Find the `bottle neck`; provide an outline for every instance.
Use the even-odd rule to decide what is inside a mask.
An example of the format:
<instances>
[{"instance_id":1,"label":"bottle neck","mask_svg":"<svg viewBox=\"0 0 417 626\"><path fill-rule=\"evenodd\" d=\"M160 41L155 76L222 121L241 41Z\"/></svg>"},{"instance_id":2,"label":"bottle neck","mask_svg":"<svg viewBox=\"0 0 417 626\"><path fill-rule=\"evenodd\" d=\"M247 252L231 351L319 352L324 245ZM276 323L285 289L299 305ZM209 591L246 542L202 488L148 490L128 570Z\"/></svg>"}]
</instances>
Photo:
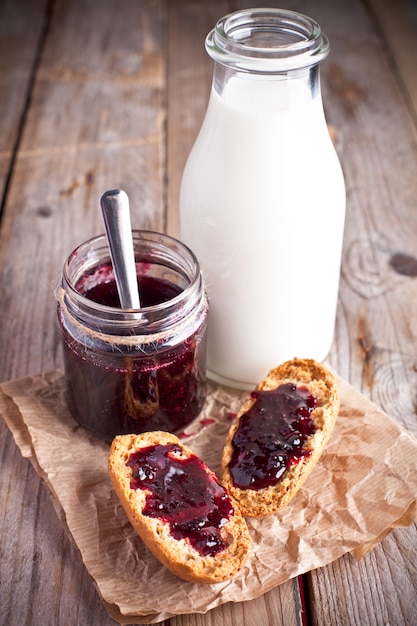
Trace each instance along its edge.
<instances>
[{"instance_id":1,"label":"bottle neck","mask_svg":"<svg viewBox=\"0 0 417 626\"><path fill-rule=\"evenodd\" d=\"M228 15L219 20L215 27L206 37L206 50L215 62L213 84L215 91L223 98L233 104L238 104L247 99L250 107L260 110L273 110L297 103L308 102L320 94L319 73L319 62L326 57L329 51L329 43L318 24L307 16L292 11L272 9L245 9Z\"/></svg>"},{"instance_id":2,"label":"bottle neck","mask_svg":"<svg viewBox=\"0 0 417 626\"><path fill-rule=\"evenodd\" d=\"M282 110L305 104L320 96L320 73L318 64L307 67L270 74L256 74L240 71L239 69L216 62L214 66L213 79L213 88L219 96L232 105L260 111L267 111Z\"/></svg>"}]
</instances>

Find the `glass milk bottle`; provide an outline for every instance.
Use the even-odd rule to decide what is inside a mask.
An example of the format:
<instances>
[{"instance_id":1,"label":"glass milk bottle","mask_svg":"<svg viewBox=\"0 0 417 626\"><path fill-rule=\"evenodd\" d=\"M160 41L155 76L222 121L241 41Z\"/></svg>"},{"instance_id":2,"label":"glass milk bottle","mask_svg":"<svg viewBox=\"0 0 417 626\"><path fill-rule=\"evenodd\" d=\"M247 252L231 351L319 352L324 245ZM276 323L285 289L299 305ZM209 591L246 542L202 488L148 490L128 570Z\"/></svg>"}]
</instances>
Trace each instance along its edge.
<instances>
[{"instance_id":1,"label":"glass milk bottle","mask_svg":"<svg viewBox=\"0 0 417 626\"><path fill-rule=\"evenodd\" d=\"M204 273L210 301L208 340L208 370L210 378L234 387L251 388L281 361L296 357L323 360L329 352L333 338L338 291L345 208L345 187L341 167L327 129L320 89L319 64L329 53L329 43L318 24L307 16L281 9L249 9L233 13L221 19L206 38L206 50L215 61L211 94L205 118L184 170L180 196L181 239L195 251Z\"/></svg>"}]
</instances>

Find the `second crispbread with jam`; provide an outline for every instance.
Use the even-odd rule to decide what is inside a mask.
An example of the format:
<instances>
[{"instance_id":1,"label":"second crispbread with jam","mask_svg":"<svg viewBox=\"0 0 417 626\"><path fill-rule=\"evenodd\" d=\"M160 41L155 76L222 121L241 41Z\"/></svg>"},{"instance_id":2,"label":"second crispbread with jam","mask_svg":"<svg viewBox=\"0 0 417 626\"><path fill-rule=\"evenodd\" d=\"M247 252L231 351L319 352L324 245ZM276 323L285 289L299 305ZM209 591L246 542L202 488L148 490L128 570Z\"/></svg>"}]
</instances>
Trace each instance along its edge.
<instances>
[{"instance_id":1,"label":"second crispbread with jam","mask_svg":"<svg viewBox=\"0 0 417 626\"><path fill-rule=\"evenodd\" d=\"M261 517L275 512L289 503L313 470L323 451L334 427L340 406L340 400L335 378L327 368L312 359L300 359L296 358L280 365L269 372L240 410L228 434L222 457L222 483L238 505L242 515L249 517Z\"/></svg>"}]
</instances>

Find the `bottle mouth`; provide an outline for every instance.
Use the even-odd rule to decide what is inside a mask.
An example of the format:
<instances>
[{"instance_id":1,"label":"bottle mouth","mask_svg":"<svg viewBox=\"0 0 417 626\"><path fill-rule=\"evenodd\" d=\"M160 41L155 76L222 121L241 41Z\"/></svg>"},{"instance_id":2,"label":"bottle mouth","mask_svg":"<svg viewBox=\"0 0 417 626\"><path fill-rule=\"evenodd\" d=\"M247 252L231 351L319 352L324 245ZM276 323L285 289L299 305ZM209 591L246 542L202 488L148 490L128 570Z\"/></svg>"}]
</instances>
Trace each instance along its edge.
<instances>
[{"instance_id":1,"label":"bottle mouth","mask_svg":"<svg viewBox=\"0 0 417 626\"><path fill-rule=\"evenodd\" d=\"M316 21L305 15L290 10L269 8L267 9L251 9L234 12L220 19L213 30L206 36L206 51L216 62L248 72L273 73L306 67L316 64L329 54L329 42Z\"/></svg>"}]
</instances>

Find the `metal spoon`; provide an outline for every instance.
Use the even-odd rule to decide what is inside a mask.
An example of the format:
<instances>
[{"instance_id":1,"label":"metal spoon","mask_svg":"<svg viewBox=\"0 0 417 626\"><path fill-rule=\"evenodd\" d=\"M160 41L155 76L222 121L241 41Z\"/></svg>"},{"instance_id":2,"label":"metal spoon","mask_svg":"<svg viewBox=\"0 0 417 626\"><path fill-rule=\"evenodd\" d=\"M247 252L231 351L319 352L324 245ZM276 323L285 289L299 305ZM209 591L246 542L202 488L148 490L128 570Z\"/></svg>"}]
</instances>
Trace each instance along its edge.
<instances>
[{"instance_id":1,"label":"metal spoon","mask_svg":"<svg viewBox=\"0 0 417 626\"><path fill-rule=\"evenodd\" d=\"M105 227L119 296L122 309L140 309L140 302L131 227L129 204L128 196L124 191L116 189L107 191L102 195L100 200Z\"/></svg>"}]
</instances>

